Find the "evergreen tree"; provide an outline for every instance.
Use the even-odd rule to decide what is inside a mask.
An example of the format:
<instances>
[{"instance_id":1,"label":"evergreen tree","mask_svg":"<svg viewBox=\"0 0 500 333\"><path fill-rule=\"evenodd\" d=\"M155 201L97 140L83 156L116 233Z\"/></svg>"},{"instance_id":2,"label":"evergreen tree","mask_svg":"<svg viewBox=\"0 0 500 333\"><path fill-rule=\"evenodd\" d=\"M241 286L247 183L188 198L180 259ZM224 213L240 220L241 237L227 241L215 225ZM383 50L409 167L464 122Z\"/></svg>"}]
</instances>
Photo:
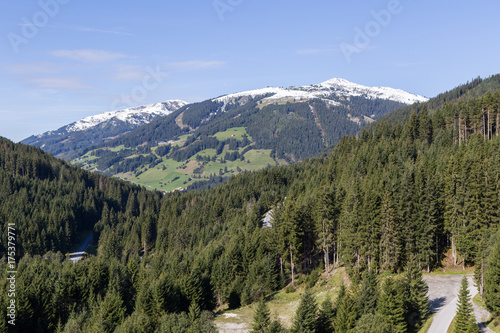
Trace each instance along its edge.
<instances>
[{"instance_id":1,"label":"evergreen tree","mask_svg":"<svg viewBox=\"0 0 500 333\"><path fill-rule=\"evenodd\" d=\"M382 290L378 304L378 309L380 313L387 321L391 326L391 330L396 333L403 333L407 331L407 327L406 316L407 312L406 305L407 294L405 289L405 285L391 277L389 277L383 285Z\"/></svg>"},{"instance_id":2,"label":"evergreen tree","mask_svg":"<svg viewBox=\"0 0 500 333\"><path fill-rule=\"evenodd\" d=\"M254 315L254 321L252 325L253 331L251 332L256 333L262 333L267 332L267 328L269 327L270 323L270 313L269 309L266 304L264 299L262 298L259 302Z\"/></svg>"},{"instance_id":3,"label":"evergreen tree","mask_svg":"<svg viewBox=\"0 0 500 333\"><path fill-rule=\"evenodd\" d=\"M335 317L335 309L331 300L328 296L323 302L320 309L318 319L318 333L328 333L332 332L333 328L333 321Z\"/></svg>"},{"instance_id":4,"label":"evergreen tree","mask_svg":"<svg viewBox=\"0 0 500 333\"><path fill-rule=\"evenodd\" d=\"M381 209L381 229L380 250L381 259L380 257L381 269L392 272L397 268L400 258L401 249L399 237L399 232L397 224L397 214L394 208L389 192L386 192Z\"/></svg>"},{"instance_id":5,"label":"evergreen tree","mask_svg":"<svg viewBox=\"0 0 500 333\"><path fill-rule=\"evenodd\" d=\"M354 331L355 332L384 333L391 333L390 325L386 321L380 314L367 313L362 316L358 321Z\"/></svg>"},{"instance_id":6,"label":"evergreen tree","mask_svg":"<svg viewBox=\"0 0 500 333\"><path fill-rule=\"evenodd\" d=\"M354 301L349 294L344 294L346 295L339 299L337 304L337 309L335 318L333 322L334 332L343 333L348 333L353 332L353 330L356 325L357 315L357 310Z\"/></svg>"},{"instance_id":7,"label":"evergreen tree","mask_svg":"<svg viewBox=\"0 0 500 333\"><path fill-rule=\"evenodd\" d=\"M281 324L279 320L278 319L274 319L269 326L268 331L267 329L266 333L284 333L288 332Z\"/></svg>"},{"instance_id":8,"label":"evergreen tree","mask_svg":"<svg viewBox=\"0 0 500 333\"><path fill-rule=\"evenodd\" d=\"M292 198L288 198L285 203L285 206L283 210L283 216L279 219L281 220L280 227L282 231L282 235L285 242L286 250L288 253L290 260L290 266L292 282L294 286L295 278L295 263L299 261L299 257L302 249L302 236L304 235L303 220L303 215L296 200Z\"/></svg>"},{"instance_id":9,"label":"evergreen tree","mask_svg":"<svg viewBox=\"0 0 500 333\"><path fill-rule=\"evenodd\" d=\"M316 222L316 226L318 237L318 242L323 252L325 270L328 276L330 276L330 251L335 238L336 220L336 205L334 199L334 191L323 186L319 192L314 213L314 217Z\"/></svg>"},{"instance_id":10,"label":"evergreen tree","mask_svg":"<svg viewBox=\"0 0 500 333\"><path fill-rule=\"evenodd\" d=\"M458 297L457 313L455 319L455 326L454 333L478 333L479 329L476 322L472 305L471 297L468 288L468 284L467 277L464 275Z\"/></svg>"},{"instance_id":11,"label":"evergreen tree","mask_svg":"<svg viewBox=\"0 0 500 333\"><path fill-rule=\"evenodd\" d=\"M378 296L378 290L376 274L374 270L370 269L364 273L362 284L360 289L357 294L357 305L359 316L370 313L374 313L376 309L377 300Z\"/></svg>"},{"instance_id":12,"label":"evergreen tree","mask_svg":"<svg viewBox=\"0 0 500 333\"><path fill-rule=\"evenodd\" d=\"M427 295L428 289L427 283L423 279L421 270L416 262L412 260L408 263L405 274L405 282L407 287L407 291L408 299L407 297L408 315L408 324L410 327L419 328L428 316L429 314L429 300Z\"/></svg>"},{"instance_id":13,"label":"evergreen tree","mask_svg":"<svg viewBox=\"0 0 500 333\"><path fill-rule=\"evenodd\" d=\"M318 309L316 301L309 289L306 289L302 297L296 312L295 315L291 332L298 333L315 332L317 331Z\"/></svg>"},{"instance_id":14,"label":"evergreen tree","mask_svg":"<svg viewBox=\"0 0 500 333\"><path fill-rule=\"evenodd\" d=\"M497 234L497 239L492 251L489 256L487 270L486 268L484 287L485 291L484 296L485 302L488 308L494 316L500 316L500 231Z\"/></svg>"}]
</instances>

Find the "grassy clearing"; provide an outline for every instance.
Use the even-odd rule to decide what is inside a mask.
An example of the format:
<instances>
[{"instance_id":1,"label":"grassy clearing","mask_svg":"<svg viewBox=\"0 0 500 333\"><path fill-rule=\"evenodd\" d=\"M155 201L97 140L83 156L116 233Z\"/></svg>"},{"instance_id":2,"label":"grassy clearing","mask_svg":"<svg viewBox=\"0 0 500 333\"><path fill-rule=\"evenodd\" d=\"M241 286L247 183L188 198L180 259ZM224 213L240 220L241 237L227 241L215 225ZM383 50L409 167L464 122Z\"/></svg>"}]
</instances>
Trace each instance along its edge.
<instances>
[{"instance_id":1,"label":"grassy clearing","mask_svg":"<svg viewBox=\"0 0 500 333\"><path fill-rule=\"evenodd\" d=\"M208 149L197 153L186 162L177 162L172 159L164 158L163 162L151 169L145 171L137 177L132 173L125 173L116 175L117 177L152 188L164 191L171 191L180 187L184 188L199 180L193 178L195 169L201 166L201 162L196 161L196 156L207 156L212 157L216 155L216 149ZM202 181L212 174L219 175L222 169L223 176L229 176L240 172L237 170L246 171L256 171L271 165L276 165L276 163L270 156L271 150L260 149L248 151L245 155L245 160L226 161L224 164L218 160L223 157L226 151L217 156L217 161L205 162L202 175ZM177 177L180 177L174 181L172 180ZM250 159L251 163L247 163Z\"/></svg>"},{"instance_id":2,"label":"grassy clearing","mask_svg":"<svg viewBox=\"0 0 500 333\"><path fill-rule=\"evenodd\" d=\"M126 149L124 145L122 145L109 149L114 152L118 152L123 150Z\"/></svg>"},{"instance_id":3,"label":"grassy clearing","mask_svg":"<svg viewBox=\"0 0 500 333\"><path fill-rule=\"evenodd\" d=\"M495 333L500 333L500 318L496 319L491 319L488 323L488 328L491 330Z\"/></svg>"},{"instance_id":4,"label":"grassy clearing","mask_svg":"<svg viewBox=\"0 0 500 333\"><path fill-rule=\"evenodd\" d=\"M299 286L295 292L291 293L287 293L283 290L274 293L267 296L267 304L270 310L272 317L277 317L285 327L290 328L292 324L295 313L305 289L304 284ZM257 304L255 303L233 310L229 310L225 307L219 310L215 321L220 330L238 325L243 325L247 329L251 329L251 325L253 321L254 314ZM333 302L336 298L346 274L344 268L334 270L329 280L324 273L311 291L315 295L318 306L327 298L330 298Z\"/></svg>"},{"instance_id":5,"label":"grassy clearing","mask_svg":"<svg viewBox=\"0 0 500 333\"><path fill-rule=\"evenodd\" d=\"M228 129L225 131L216 133L216 134L212 136L216 137L219 141L223 141L232 138L241 141L244 134L246 134L249 140L253 140L251 138L246 131L246 127L236 127Z\"/></svg>"},{"instance_id":6,"label":"grassy clearing","mask_svg":"<svg viewBox=\"0 0 500 333\"><path fill-rule=\"evenodd\" d=\"M246 162L250 161L251 162L246 169L251 171L260 169L267 166L269 164L272 166L276 165L276 163L270 156L271 150L269 149L261 149L257 150L251 150L247 152L244 156L245 156L245 160ZM256 166L258 167L253 167Z\"/></svg>"},{"instance_id":7,"label":"grassy clearing","mask_svg":"<svg viewBox=\"0 0 500 333\"><path fill-rule=\"evenodd\" d=\"M191 134L184 134L186 135L179 136L178 140L176 140L170 144L172 145L170 146L183 146L187 139Z\"/></svg>"},{"instance_id":8,"label":"grassy clearing","mask_svg":"<svg viewBox=\"0 0 500 333\"><path fill-rule=\"evenodd\" d=\"M474 267L469 267L464 270L460 267L454 267L456 268L451 267L439 268L435 269L432 273L425 273L423 274L442 275L460 275L473 274L474 272Z\"/></svg>"}]
</instances>

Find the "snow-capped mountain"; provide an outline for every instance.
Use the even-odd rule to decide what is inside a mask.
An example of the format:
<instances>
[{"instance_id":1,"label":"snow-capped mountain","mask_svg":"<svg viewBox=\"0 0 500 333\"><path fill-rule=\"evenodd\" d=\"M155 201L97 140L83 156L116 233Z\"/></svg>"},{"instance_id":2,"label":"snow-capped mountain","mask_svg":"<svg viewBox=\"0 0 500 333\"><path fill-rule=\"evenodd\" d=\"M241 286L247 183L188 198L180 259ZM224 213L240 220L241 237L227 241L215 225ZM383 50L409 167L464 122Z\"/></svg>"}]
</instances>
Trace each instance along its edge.
<instances>
[{"instance_id":1,"label":"snow-capped mountain","mask_svg":"<svg viewBox=\"0 0 500 333\"><path fill-rule=\"evenodd\" d=\"M159 117L168 115L189 103L179 100L170 100L164 102L107 112L92 116L87 117L53 131L49 131L39 135L32 136L22 141L22 143L33 145L41 148L60 157L65 157L66 152L88 147L97 144L116 138L142 125L146 124Z\"/></svg>"},{"instance_id":2,"label":"snow-capped mountain","mask_svg":"<svg viewBox=\"0 0 500 333\"><path fill-rule=\"evenodd\" d=\"M138 145L154 144L158 141L169 141L179 129L193 131L208 124L223 118L225 114L251 101L257 101L257 108L262 109L271 104L293 103L288 107L297 114L301 112L301 104L307 103L315 123L321 133L320 146L334 143L343 135L353 134L361 127L397 108L419 102L426 102L427 98L398 89L386 87L369 87L353 83L343 79L335 78L315 85L292 87L270 87L231 94L188 105L184 101L176 100L103 113L95 116L90 116L55 130L25 139L22 143L33 145L62 158L69 159L85 154L88 148L103 144L115 147L123 144L123 139ZM159 116L164 127L156 124L147 125ZM245 114L238 114L233 117L247 118ZM307 118L311 115L302 114L300 118ZM325 108L315 104L319 100ZM268 128L272 133L276 129ZM350 129L345 131L336 128ZM133 131L130 135L121 136ZM270 117L264 113L262 117Z\"/></svg>"},{"instance_id":3,"label":"snow-capped mountain","mask_svg":"<svg viewBox=\"0 0 500 333\"><path fill-rule=\"evenodd\" d=\"M262 101L273 101L285 99L290 99L295 101L313 99L322 99L326 101L336 103L337 98L345 98L357 96L362 96L369 99L377 99L388 100L409 105L418 102L426 102L429 98L409 93L403 90L386 87L369 87L350 82L344 79L334 78L316 85L283 88L279 87L270 87L231 94L214 99L214 101L227 103L238 99L242 97L253 97L271 94Z\"/></svg>"},{"instance_id":4,"label":"snow-capped mountain","mask_svg":"<svg viewBox=\"0 0 500 333\"><path fill-rule=\"evenodd\" d=\"M63 128L68 132L83 131L108 121L115 120L135 125L140 125L148 123L153 119L160 116L165 116L188 104L189 103L179 100L169 100L169 101L147 105L129 108L122 110L107 112L92 116L87 117L68 125Z\"/></svg>"}]
</instances>

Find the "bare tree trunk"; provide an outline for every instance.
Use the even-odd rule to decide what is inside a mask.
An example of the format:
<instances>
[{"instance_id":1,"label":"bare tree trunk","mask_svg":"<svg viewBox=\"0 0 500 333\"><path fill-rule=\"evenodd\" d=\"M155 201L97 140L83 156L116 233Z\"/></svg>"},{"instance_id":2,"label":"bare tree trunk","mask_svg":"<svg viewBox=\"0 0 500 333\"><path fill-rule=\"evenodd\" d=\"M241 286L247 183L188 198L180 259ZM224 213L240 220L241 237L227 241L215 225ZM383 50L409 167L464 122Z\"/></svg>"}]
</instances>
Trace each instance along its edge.
<instances>
[{"instance_id":1,"label":"bare tree trunk","mask_svg":"<svg viewBox=\"0 0 500 333\"><path fill-rule=\"evenodd\" d=\"M326 269L327 277L330 277L329 259L329 252L327 248L325 248L324 253L325 269Z\"/></svg>"},{"instance_id":2,"label":"bare tree trunk","mask_svg":"<svg viewBox=\"0 0 500 333\"><path fill-rule=\"evenodd\" d=\"M466 121L464 118L462 121L462 127L463 125L462 132L462 141L465 145L467 141L467 128Z\"/></svg>"},{"instance_id":3,"label":"bare tree trunk","mask_svg":"<svg viewBox=\"0 0 500 333\"><path fill-rule=\"evenodd\" d=\"M486 114L484 109L482 109L483 115L483 136L485 141L487 138L487 127L486 118Z\"/></svg>"},{"instance_id":4,"label":"bare tree trunk","mask_svg":"<svg viewBox=\"0 0 500 333\"><path fill-rule=\"evenodd\" d=\"M324 254L325 268L327 275L327 277L330 277L329 258L329 253L326 242L326 224L323 220L323 244Z\"/></svg>"},{"instance_id":5,"label":"bare tree trunk","mask_svg":"<svg viewBox=\"0 0 500 333\"><path fill-rule=\"evenodd\" d=\"M461 145L462 141L462 137L461 122L461 118L459 118L458 130L459 138L459 146Z\"/></svg>"},{"instance_id":6,"label":"bare tree trunk","mask_svg":"<svg viewBox=\"0 0 500 333\"><path fill-rule=\"evenodd\" d=\"M453 234L451 239L452 243L452 254L454 266L458 265L457 264L457 253L454 236Z\"/></svg>"},{"instance_id":7,"label":"bare tree trunk","mask_svg":"<svg viewBox=\"0 0 500 333\"><path fill-rule=\"evenodd\" d=\"M498 130L499 126L498 126L500 122L500 114L497 109L497 122L496 126L497 125L496 131L495 133L497 137L498 135Z\"/></svg>"},{"instance_id":8,"label":"bare tree trunk","mask_svg":"<svg viewBox=\"0 0 500 333\"><path fill-rule=\"evenodd\" d=\"M335 269L337 267L338 261L337 256L338 258L338 244L336 241L334 244L333 264L334 266L333 268Z\"/></svg>"},{"instance_id":9,"label":"bare tree trunk","mask_svg":"<svg viewBox=\"0 0 500 333\"><path fill-rule=\"evenodd\" d=\"M484 260L482 256L481 261L481 273L480 290L479 289L480 293L481 300L483 300L483 295L484 277Z\"/></svg>"},{"instance_id":10,"label":"bare tree trunk","mask_svg":"<svg viewBox=\"0 0 500 333\"><path fill-rule=\"evenodd\" d=\"M488 140L491 140L492 137L491 136L490 118L490 109L488 108L487 112L488 110Z\"/></svg>"},{"instance_id":11,"label":"bare tree trunk","mask_svg":"<svg viewBox=\"0 0 500 333\"><path fill-rule=\"evenodd\" d=\"M292 285L293 287L294 285L294 268L293 257L292 246L290 242L289 246L290 244L290 252L291 268Z\"/></svg>"},{"instance_id":12,"label":"bare tree trunk","mask_svg":"<svg viewBox=\"0 0 500 333\"><path fill-rule=\"evenodd\" d=\"M439 263L439 248L438 237L436 234L436 265L440 264Z\"/></svg>"}]
</instances>

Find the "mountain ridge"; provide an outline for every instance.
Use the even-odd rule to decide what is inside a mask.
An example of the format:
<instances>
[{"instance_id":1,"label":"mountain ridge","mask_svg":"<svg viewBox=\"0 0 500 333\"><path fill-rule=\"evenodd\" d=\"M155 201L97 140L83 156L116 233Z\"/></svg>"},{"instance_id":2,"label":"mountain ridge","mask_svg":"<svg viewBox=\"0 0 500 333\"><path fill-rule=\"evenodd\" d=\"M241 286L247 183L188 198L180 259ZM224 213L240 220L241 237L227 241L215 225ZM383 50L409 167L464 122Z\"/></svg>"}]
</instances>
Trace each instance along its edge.
<instances>
[{"instance_id":1,"label":"mountain ridge","mask_svg":"<svg viewBox=\"0 0 500 333\"><path fill-rule=\"evenodd\" d=\"M295 100L299 100L315 98L323 98L333 94L339 97L359 96L365 94L372 98L376 98L390 100L407 104L411 104L419 102L425 102L429 98L407 92L403 90L387 87L370 87L354 83L342 78L333 78L326 81L313 85L283 88L281 87L270 87L251 90L225 95L212 99L214 101L222 102L236 98L247 96L255 97L260 95L271 94L274 95L264 98L270 101L283 98L292 98Z\"/></svg>"},{"instance_id":2,"label":"mountain ridge","mask_svg":"<svg viewBox=\"0 0 500 333\"><path fill-rule=\"evenodd\" d=\"M59 157L68 159L65 153L68 149L63 148L68 143L80 143L74 148L81 149L120 136L142 125L146 124L159 117L168 115L189 103L181 100L168 100L168 101L133 107L125 109L106 112L86 117L55 130L45 132L41 134L31 136L21 141L21 143L32 145L43 149Z\"/></svg>"},{"instance_id":3,"label":"mountain ridge","mask_svg":"<svg viewBox=\"0 0 500 333\"><path fill-rule=\"evenodd\" d=\"M414 102L427 101L427 98L391 88L362 86L343 79L331 79L316 85L285 88L270 87L227 95L184 106L167 116L161 117L146 125L141 126L113 140L103 142L90 148L75 152L73 162L90 170L100 172L164 191L189 188L201 182L215 182L241 172L258 170L267 166L292 164L313 157L329 146L333 146L345 135L353 135L363 127L389 112Z\"/></svg>"}]
</instances>

